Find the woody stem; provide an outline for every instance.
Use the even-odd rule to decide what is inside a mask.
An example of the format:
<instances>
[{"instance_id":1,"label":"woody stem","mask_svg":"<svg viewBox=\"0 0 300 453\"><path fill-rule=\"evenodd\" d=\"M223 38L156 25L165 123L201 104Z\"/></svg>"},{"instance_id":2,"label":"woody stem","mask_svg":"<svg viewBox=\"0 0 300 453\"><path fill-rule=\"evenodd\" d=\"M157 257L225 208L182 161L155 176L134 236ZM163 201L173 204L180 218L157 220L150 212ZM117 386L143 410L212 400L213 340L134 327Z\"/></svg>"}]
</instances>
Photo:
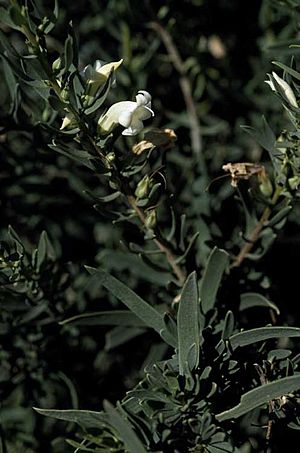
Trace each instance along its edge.
<instances>
[{"instance_id":1,"label":"woody stem","mask_svg":"<svg viewBox=\"0 0 300 453\"><path fill-rule=\"evenodd\" d=\"M231 267L239 267L243 261L251 251L256 241L257 241L262 230L266 224L270 216L272 211L271 207L267 206L264 210L258 222L252 231L248 239L248 242L244 244L239 253L235 258L234 262L232 263ZM271 201L271 205L274 206L278 200L282 190L278 185L274 193Z\"/></svg>"},{"instance_id":2,"label":"woody stem","mask_svg":"<svg viewBox=\"0 0 300 453\"><path fill-rule=\"evenodd\" d=\"M165 254L167 260L181 285L184 283L186 277L185 273L176 262L176 259L171 250L165 245L156 237L153 240L153 241L161 252ZM137 206L136 201L134 196L128 195L127 199L130 205L134 210L144 226L146 226L146 217L144 212L141 208Z\"/></svg>"}]
</instances>

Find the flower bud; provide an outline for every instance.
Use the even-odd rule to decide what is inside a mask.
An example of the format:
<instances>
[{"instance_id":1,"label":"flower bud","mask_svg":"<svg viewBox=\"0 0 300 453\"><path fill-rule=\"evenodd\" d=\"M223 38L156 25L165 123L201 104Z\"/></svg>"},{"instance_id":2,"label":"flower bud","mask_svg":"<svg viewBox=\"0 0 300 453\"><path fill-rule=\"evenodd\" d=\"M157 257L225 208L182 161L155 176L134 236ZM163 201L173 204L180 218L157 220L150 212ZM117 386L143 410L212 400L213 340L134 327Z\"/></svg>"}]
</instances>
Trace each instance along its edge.
<instances>
[{"instance_id":1,"label":"flower bud","mask_svg":"<svg viewBox=\"0 0 300 453\"><path fill-rule=\"evenodd\" d=\"M269 178L267 177L263 179L260 184L259 187L260 190L263 195L268 198L272 195L273 191L273 187L271 182Z\"/></svg>"},{"instance_id":2,"label":"flower bud","mask_svg":"<svg viewBox=\"0 0 300 453\"><path fill-rule=\"evenodd\" d=\"M99 59L95 61L94 65L89 65L84 68L83 72L83 76L87 82L87 94L92 95L90 96L95 96L97 92L106 82L108 78L112 72L117 70L124 60L121 59L120 61L103 64Z\"/></svg>"},{"instance_id":3,"label":"flower bud","mask_svg":"<svg viewBox=\"0 0 300 453\"><path fill-rule=\"evenodd\" d=\"M281 89L284 96L291 106L298 108L298 104L294 93L292 89L288 83L283 79L278 76L275 72L272 72L272 76L277 83ZM271 79L267 81L264 81L271 87L272 91L277 91L272 79Z\"/></svg>"},{"instance_id":4,"label":"flower bud","mask_svg":"<svg viewBox=\"0 0 300 453\"><path fill-rule=\"evenodd\" d=\"M60 57L58 57L52 64L52 70L55 71L59 71L61 69L62 65L62 61Z\"/></svg>"},{"instance_id":5,"label":"flower bud","mask_svg":"<svg viewBox=\"0 0 300 453\"><path fill-rule=\"evenodd\" d=\"M61 94L60 94L62 99L65 101L67 101L69 98L69 91L67 89L63 89L61 92Z\"/></svg>"},{"instance_id":6,"label":"flower bud","mask_svg":"<svg viewBox=\"0 0 300 453\"><path fill-rule=\"evenodd\" d=\"M289 185L292 191L293 190L297 190L300 184L300 178L299 176L295 176L288 179L288 181Z\"/></svg>"},{"instance_id":7,"label":"flower bud","mask_svg":"<svg viewBox=\"0 0 300 453\"><path fill-rule=\"evenodd\" d=\"M86 94L86 95L81 96L82 105L85 109L86 108L90 107L94 99L92 96Z\"/></svg>"},{"instance_id":8,"label":"flower bud","mask_svg":"<svg viewBox=\"0 0 300 453\"><path fill-rule=\"evenodd\" d=\"M145 226L149 229L154 229L157 223L157 215L155 210L153 208L148 214L145 220Z\"/></svg>"},{"instance_id":9,"label":"flower bud","mask_svg":"<svg viewBox=\"0 0 300 453\"><path fill-rule=\"evenodd\" d=\"M115 153L111 151L112 152L110 152L106 155L106 159L110 162L114 162L115 158Z\"/></svg>"},{"instance_id":10,"label":"flower bud","mask_svg":"<svg viewBox=\"0 0 300 453\"><path fill-rule=\"evenodd\" d=\"M60 130L62 130L68 128L74 127L76 124L75 118L69 113L67 113L63 120L62 124L60 128Z\"/></svg>"},{"instance_id":11,"label":"flower bud","mask_svg":"<svg viewBox=\"0 0 300 453\"><path fill-rule=\"evenodd\" d=\"M150 179L148 175L145 175L139 182L136 188L135 193L136 197L140 199L143 198L144 198L148 195L150 186Z\"/></svg>"}]
</instances>

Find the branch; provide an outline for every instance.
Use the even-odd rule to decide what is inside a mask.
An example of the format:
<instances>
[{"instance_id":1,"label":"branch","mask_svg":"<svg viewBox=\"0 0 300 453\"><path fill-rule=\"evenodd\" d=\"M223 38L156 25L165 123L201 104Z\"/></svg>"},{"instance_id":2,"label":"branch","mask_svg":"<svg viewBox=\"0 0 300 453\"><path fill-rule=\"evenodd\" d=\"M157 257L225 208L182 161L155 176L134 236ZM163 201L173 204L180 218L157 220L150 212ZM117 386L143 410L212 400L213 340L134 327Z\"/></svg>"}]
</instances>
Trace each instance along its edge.
<instances>
[{"instance_id":1,"label":"branch","mask_svg":"<svg viewBox=\"0 0 300 453\"><path fill-rule=\"evenodd\" d=\"M189 79L182 59L179 53L169 32L157 21L152 21L150 26L160 37L165 46L171 61L174 67L180 75L179 82L186 106L187 113L189 118L191 141L192 150L197 155L201 155L202 149L202 140L200 124L198 118L196 106L192 94L191 83Z\"/></svg>"},{"instance_id":2,"label":"branch","mask_svg":"<svg viewBox=\"0 0 300 453\"><path fill-rule=\"evenodd\" d=\"M185 272L178 266L176 262L176 258L173 254L171 250L165 245L156 237L152 240L156 244L160 251L164 253L168 262L181 285L184 283L186 276ZM143 210L137 206L136 201L134 196L128 194L127 198L130 205L134 210L144 226L146 226L146 217Z\"/></svg>"},{"instance_id":3,"label":"branch","mask_svg":"<svg viewBox=\"0 0 300 453\"><path fill-rule=\"evenodd\" d=\"M248 241L241 249L239 253L236 257L231 267L239 267L243 261L251 251L256 242L257 241L262 230L268 221L269 218L272 211L270 207L266 207L261 217L250 235ZM278 186L275 191L271 201L271 205L275 205L281 193L282 188Z\"/></svg>"}]
</instances>

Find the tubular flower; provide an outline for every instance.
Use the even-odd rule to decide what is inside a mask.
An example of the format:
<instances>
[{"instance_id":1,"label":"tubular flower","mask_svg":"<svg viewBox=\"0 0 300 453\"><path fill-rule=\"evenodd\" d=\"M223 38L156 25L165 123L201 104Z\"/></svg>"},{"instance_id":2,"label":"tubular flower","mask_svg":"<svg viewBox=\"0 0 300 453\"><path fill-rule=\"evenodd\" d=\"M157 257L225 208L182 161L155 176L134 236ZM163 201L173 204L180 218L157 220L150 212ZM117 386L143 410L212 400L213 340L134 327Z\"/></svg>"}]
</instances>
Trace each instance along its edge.
<instances>
[{"instance_id":1,"label":"tubular flower","mask_svg":"<svg viewBox=\"0 0 300 453\"><path fill-rule=\"evenodd\" d=\"M111 132L113 128L119 124L125 128L121 135L132 136L136 135L144 128L143 121L155 115L151 108L151 95L146 91L140 90L136 97L136 101L122 101L112 105L104 115L99 118L98 123L100 132L105 133Z\"/></svg>"},{"instance_id":2,"label":"tubular flower","mask_svg":"<svg viewBox=\"0 0 300 453\"><path fill-rule=\"evenodd\" d=\"M62 125L61 124L60 130L62 130L69 127L70 126L74 126L75 124L74 118L72 114L68 113L67 113L63 120Z\"/></svg>"},{"instance_id":3,"label":"tubular flower","mask_svg":"<svg viewBox=\"0 0 300 453\"><path fill-rule=\"evenodd\" d=\"M118 61L105 64L98 59L93 65L89 65L85 67L83 71L83 75L87 82L87 93L92 96L93 96L102 85L104 85L112 71L115 71L122 64L123 60L122 59Z\"/></svg>"},{"instance_id":4,"label":"tubular flower","mask_svg":"<svg viewBox=\"0 0 300 453\"><path fill-rule=\"evenodd\" d=\"M293 107L298 108L298 103L297 103L295 95L292 89L288 83L277 75L275 72L272 72L272 75L275 80L282 89L285 96L287 100ZM271 88L274 91L276 91L276 87L271 79L265 81Z\"/></svg>"}]
</instances>

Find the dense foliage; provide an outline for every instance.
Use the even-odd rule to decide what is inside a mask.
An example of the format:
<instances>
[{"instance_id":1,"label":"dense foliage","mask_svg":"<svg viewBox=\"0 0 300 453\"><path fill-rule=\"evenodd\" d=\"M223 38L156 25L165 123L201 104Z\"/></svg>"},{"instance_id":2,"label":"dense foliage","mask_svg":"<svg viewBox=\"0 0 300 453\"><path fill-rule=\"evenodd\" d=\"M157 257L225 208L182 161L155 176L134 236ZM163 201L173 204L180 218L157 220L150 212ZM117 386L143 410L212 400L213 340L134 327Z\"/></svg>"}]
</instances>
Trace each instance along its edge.
<instances>
[{"instance_id":1,"label":"dense foliage","mask_svg":"<svg viewBox=\"0 0 300 453\"><path fill-rule=\"evenodd\" d=\"M0 453L66 452L273 453L285 450L287 437L299 442L300 417L299 322L296 300L298 270L292 259L299 255L300 117L300 73L297 68L300 3L296 0L254 2L189 0L154 5L149 1L52 2L11 0L0 7L1 92L0 133L1 148L0 349L1 382Z\"/></svg>"}]
</instances>

